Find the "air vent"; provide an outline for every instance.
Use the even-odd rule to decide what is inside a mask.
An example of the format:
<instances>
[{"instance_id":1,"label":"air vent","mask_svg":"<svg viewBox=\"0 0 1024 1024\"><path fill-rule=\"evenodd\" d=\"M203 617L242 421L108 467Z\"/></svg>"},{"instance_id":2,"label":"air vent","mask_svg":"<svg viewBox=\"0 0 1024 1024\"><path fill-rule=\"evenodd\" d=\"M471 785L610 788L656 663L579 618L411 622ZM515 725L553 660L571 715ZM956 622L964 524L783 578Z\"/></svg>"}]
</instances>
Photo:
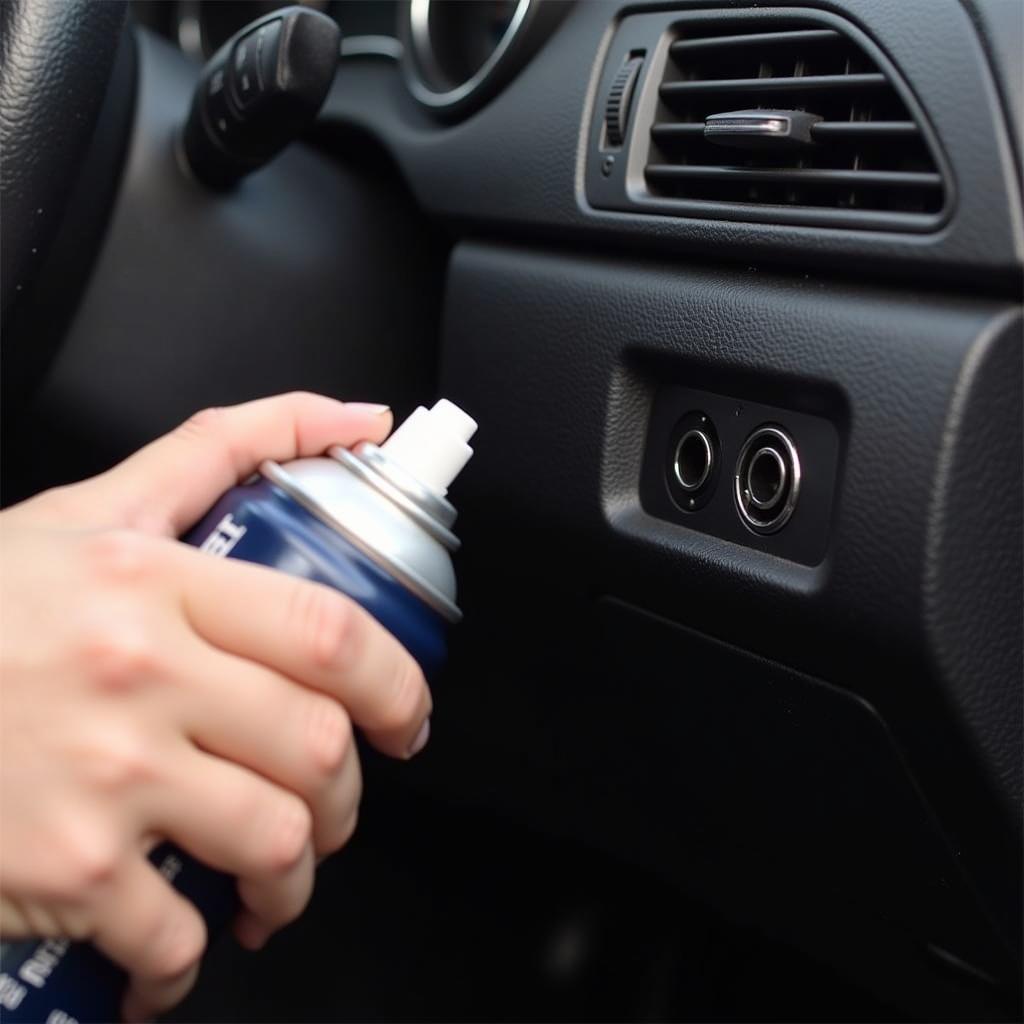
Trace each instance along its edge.
<instances>
[{"instance_id":1,"label":"air vent","mask_svg":"<svg viewBox=\"0 0 1024 1024\"><path fill-rule=\"evenodd\" d=\"M943 175L906 89L886 67L841 27L838 19L731 18L682 20L670 29L662 79L648 84L658 95L648 102L649 138L634 137L634 145L649 147L641 163L646 195L637 197L673 205L681 200L694 215L727 204L738 206L728 217L773 208L772 220L903 228L936 226L946 203Z\"/></svg>"}]
</instances>

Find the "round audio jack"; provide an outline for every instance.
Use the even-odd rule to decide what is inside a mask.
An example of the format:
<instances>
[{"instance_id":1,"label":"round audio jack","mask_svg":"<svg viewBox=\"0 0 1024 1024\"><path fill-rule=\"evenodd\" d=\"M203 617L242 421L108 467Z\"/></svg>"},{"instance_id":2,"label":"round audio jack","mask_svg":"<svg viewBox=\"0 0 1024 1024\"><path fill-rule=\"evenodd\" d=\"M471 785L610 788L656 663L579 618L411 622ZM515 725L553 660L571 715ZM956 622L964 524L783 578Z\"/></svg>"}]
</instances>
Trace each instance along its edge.
<instances>
[{"instance_id":1,"label":"round audio jack","mask_svg":"<svg viewBox=\"0 0 1024 1024\"><path fill-rule=\"evenodd\" d=\"M713 495L719 474L720 448L718 436L710 417L701 410L693 410L684 415L675 425L668 439L665 468L665 478L669 493L676 506L685 512L695 512L704 507Z\"/></svg>"},{"instance_id":2,"label":"round audio jack","mask_svg":"<svg viewBox=\"0 0 1024 1024\"><path fill-rule=\"evenodd\" d=\"M743 445L736 466L734 481L734 493L737 509L744 524L755 533L766 534L778 531L789 521L795 509L800 492L801 470L797 449L790 436L778 427L764 426L753 432Z\"/></svg>"}]
</instances>

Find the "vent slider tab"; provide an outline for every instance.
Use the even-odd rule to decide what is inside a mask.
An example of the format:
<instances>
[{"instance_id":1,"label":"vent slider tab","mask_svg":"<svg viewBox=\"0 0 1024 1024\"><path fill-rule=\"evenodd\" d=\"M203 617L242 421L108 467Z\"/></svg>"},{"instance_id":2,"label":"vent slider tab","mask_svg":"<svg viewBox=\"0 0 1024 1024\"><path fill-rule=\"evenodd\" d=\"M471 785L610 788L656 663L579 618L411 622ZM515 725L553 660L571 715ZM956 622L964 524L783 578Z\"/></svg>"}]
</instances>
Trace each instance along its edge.
<instances>
[{"instance_id":1,"label":"vent slider tab","mask_svg":"<svg viewBox=\"0 0 1024 1024\"><path fill-rule=\"evenodd\" d=\"M752 109L711 114L705 118L703 136L707 141L723 146L745 149L780 149L813 145L812 131L815 124L822 120L822 116L799 110L773 110Z\"/></svg>"}]
</instances>

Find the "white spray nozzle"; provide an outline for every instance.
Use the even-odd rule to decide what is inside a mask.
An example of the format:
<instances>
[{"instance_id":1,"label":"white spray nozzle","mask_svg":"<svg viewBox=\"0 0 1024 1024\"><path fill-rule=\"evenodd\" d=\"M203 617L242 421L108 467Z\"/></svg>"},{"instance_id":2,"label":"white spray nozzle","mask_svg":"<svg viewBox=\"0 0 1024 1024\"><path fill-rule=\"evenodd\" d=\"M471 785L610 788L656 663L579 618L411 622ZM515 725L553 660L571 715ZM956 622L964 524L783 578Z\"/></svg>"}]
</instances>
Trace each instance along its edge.
<instances>
[{"instance_id":1,"label":"white spray nozzle","mask_svg":"<svg viewBox=\"0 0 1024 1024\"><path fill-rule=\"evenodd\" d=\"M395 430L380 449L392 461L439 495L444 496L449 486L466 464L474 452L467 443L477 429L477 422L449 400L441 399L429 411L421 405Z\"/></svg>"}]
</instances>

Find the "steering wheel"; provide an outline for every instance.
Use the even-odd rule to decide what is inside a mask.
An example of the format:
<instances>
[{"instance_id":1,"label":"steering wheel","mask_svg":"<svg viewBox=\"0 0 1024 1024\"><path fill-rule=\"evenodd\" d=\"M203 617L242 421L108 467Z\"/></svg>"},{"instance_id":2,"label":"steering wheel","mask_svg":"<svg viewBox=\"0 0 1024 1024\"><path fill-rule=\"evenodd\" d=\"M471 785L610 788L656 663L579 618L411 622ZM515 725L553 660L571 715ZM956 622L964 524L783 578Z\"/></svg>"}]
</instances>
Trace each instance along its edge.
<instances>
[{"instance_id":1,"label":"steering wheel","mask_svg":"<svg viewBox=\"0 0 1024 1024\"><path fill-rule=\"evenodd\" d=\"M90 143L111 74L128 7L122 0L1 0L0 7L0 193L3 209L0 255L0 318L5 324L19 294L27 290L59 226L73 182Z\"/></svg>"}]
</instances>

